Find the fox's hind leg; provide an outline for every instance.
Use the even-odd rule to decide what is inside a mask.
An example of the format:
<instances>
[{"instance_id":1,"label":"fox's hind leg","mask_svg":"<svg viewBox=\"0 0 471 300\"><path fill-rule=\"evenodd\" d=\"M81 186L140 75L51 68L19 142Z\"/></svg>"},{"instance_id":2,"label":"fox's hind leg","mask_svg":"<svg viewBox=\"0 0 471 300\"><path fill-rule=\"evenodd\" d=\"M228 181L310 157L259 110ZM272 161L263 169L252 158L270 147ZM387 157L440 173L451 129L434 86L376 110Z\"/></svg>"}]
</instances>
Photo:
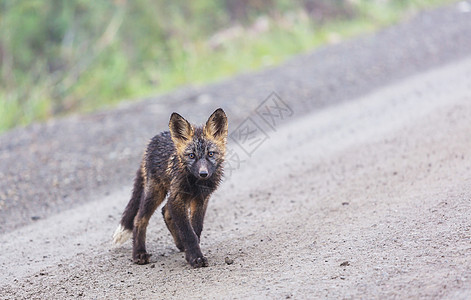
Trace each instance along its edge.
<instances>
[{"instance_id":1,"label":"fox's hind leg","mask_svg":"<svg viewBox=\"0 0 471 300\"><path fill-rule=\"evenodd\" d=\"M167 205L166 205L162 207L162 214L164 218L165 223L173 238L176 246L182 253L184 251L184 247L181 241L176 228L173 220L167 208Z\"/></svg>"},{"instance_id":2,"label":"fox's hind leg","mask_svg":"<svg viewBox=\"0 0 471 300\"><path fill-rule=\"evenodd\" d=\"M137 264L147 264L151 255L147 253L145 244L146 236L146 231L148 224L150 218L156 209L163 201L166 195L166 190L161 186L149 182L146 186L137 214L134 220L133 237L133 261Z\"/></svg>"},{"instance_id":3,"label":"fox's hind leg","mask_svg":"<svg viewBox=\"0 0 471 300\"><path fill-rule=\"evenodd\" d=\"M113 236L113 242L115 245L119 245L123 243L132 236L133 229L134 225L134 220L139 208L141 199L143 198L144 186L144 178L142 174L142 170L140 167L135 177L134 186L131 198L124 211L121 219L120 224L116 230Z\"/></svg>"}]
</instances>

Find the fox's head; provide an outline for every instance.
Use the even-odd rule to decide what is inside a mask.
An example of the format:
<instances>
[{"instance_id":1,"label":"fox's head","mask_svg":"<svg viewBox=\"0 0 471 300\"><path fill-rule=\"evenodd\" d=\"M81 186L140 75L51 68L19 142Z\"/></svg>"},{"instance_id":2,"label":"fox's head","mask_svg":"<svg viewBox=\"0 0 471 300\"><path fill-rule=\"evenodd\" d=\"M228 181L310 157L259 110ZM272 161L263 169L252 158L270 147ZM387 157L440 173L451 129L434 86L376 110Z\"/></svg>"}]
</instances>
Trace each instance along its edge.
<instances>
[{"instance_id":1,"label":"fox's head","mask_svg":"<svg viewBox=\"0 0 471 300\"><path fill-rule=\"evenodd\" d=\"M226 142L228 131L228 123L227 118L223 110L219 108L211 115L203 127L193 127L190 123L177 113L173 113L170 118L169 127L172 140L175 145L177 154L181 163L188 171L191 174L198 179L206 180L211 178L216 171L221 169L224 161Z\"/></svg>"}]
</instances>

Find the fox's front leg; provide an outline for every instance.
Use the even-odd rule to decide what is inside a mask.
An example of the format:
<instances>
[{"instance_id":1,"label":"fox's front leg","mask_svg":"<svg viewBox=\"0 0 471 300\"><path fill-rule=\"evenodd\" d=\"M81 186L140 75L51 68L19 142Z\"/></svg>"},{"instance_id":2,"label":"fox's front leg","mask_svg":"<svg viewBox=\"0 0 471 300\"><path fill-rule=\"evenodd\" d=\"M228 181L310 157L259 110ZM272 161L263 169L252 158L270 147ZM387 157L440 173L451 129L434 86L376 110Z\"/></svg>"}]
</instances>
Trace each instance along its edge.
<instances>
[{"instance_id":1,"label":"fox's front leg","mask_svg":"<svg viewBox=\"0 0 471 300\"><path fill-rule=\"evenodd\" d=\"M168 210L166 205L162 207L162 214L164 218L165 223L173 238L176 246L182 253L184 251L184 247L180 239L180 236L172 218L170 214L169 208Z\"/></svg>"},{"instance_id":2,"label":"fox's front leg","mask_svg":"<svg viewBox=\"0 0 471 300\"><path fill-rule=\"evenodd\" d=\"M204 267L208 266L207 258L203 256L199 246L199 239L192 227L188 214L188 199L184 199L183 195L179 194L169 198L167 206L174 225L175 225L177 233L185 251L185 257L192 267L198 268L199 267Z\"/></svg>"},{"instance_id":3,"label":"fox's front leg","mask_svg":"<svg viewBox=\"0 0 471 300\"><path fill-rule=\"evenodd\" d=\"M206 211L208 203L209 197L205 197L207 198L199 199L193 199L190 204L190 214L191 224L194 231L197 236L200 242L201 234L203 227L204 218Z\"/></svg>"}]
</instances>

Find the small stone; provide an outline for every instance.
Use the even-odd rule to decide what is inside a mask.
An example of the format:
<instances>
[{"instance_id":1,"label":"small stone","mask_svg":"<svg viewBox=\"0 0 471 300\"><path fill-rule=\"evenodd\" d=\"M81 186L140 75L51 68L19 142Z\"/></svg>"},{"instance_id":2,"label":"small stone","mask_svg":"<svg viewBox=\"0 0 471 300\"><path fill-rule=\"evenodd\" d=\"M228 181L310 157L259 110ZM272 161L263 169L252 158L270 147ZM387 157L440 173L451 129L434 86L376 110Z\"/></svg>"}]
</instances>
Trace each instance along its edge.
<instances>
[{"instance_id":1,"label":"small stone","mask_svg":"<svg viewBox=\"0 0 471 300\"><path fill-rule=\"evenodd\" d=\"M339 265L343 267L346 266L350 266L350 263L347 261L343 262Z\"/></svg>"},{"instance_id":2,"label":"small stone","mask_svg":"<svg viewBox=\"0 0 471 300\"><path fill-rule=\"evenodd\" d=\"M225 263L228 265L230 265L234 263L234 260L228 257L225 258Z\"/></svg>"},{"instance_id":3,"label":"small stone","mask_svg":"<svg viewBox=\"0 0 471 300\"><path fill-rule=\"evenodd\" d=\"M42 217L38 216L33 216L32 215L31 220L36 221L40 219Z\"/></svg>"},{"instance_id":4,"label":"small stone","mask_svg":"<svg viewBox=\"0 0 471 300\"><path fill-rule=\"evenodd\" d=\"M153 265L150 265L150 268L155 268L155 264L151 264Z\"/></svg>"}]
</instances>

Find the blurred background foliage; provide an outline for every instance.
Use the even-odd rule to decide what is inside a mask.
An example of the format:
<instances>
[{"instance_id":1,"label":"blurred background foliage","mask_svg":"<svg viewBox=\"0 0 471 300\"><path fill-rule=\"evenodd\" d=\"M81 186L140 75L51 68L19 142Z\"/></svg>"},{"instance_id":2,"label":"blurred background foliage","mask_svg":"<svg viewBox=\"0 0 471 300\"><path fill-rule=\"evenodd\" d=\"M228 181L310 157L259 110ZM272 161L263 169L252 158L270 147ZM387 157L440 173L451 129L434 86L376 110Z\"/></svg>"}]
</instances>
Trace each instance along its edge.
<instances>
[{"instance_id":1,"label":"blurred background foliage","mask_svg":"<svg viewBox=\"0 0 471 300\"><path fill-rule=\"evenodd\" d=\"M451 1L443 0L246 0L132 0L97 1L91 0L0 0L0 131L72 112L86 112L117 103L123 99L138 98L164 92L186 84L200 84L223 78L237 73L277 64L294 54L305 52L321 44L338 42L342 39L386 25L425 7Z\"/></svg>"}]
</instances>

